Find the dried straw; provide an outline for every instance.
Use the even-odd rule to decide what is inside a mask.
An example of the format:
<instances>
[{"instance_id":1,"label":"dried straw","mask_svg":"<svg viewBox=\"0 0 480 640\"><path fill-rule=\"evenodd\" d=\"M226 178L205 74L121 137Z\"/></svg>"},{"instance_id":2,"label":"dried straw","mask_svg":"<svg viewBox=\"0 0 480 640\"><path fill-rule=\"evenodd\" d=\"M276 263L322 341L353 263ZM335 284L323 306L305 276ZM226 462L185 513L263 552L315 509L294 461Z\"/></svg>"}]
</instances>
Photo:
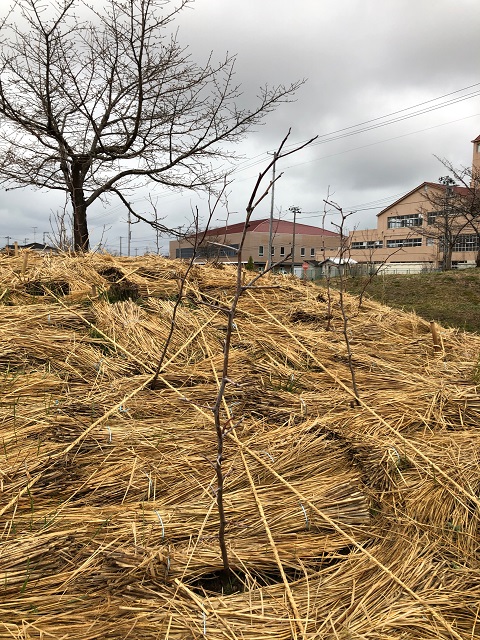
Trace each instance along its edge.
<instances>
[{"instance_id":1,"label":"dried straw","mask_svg":"<svg viewBox=\"0 0 480 640\"><path fill-rule=\"evenodd\" d=\"M357 298L346 296L349 336L361 405L355 403L337 293L332 292L330 328L325 290L289 277L266 276L269 288L253 289L241 299L232 343L230 377L222 415L240 423L226 443L227 552L239 581L221 593L216 573L221 569L213 461L217 449L211 413L222 365L226 318L218 306L228 304L234 292L234 270L209 265L192 269L156 389L148 389L167 337L184 264L152 256L134 260L101 255L0 257L0 319L1 441L0 638L222 638L255 640L303 638L414 639L452 638L471 640L479 636L479 402L475 374L480 352L480 337L439 327L442 351L435 352L428 321L367 301L359 308ZM123 282L135 299L114 300Z\"/></svg>"}]
</instances>

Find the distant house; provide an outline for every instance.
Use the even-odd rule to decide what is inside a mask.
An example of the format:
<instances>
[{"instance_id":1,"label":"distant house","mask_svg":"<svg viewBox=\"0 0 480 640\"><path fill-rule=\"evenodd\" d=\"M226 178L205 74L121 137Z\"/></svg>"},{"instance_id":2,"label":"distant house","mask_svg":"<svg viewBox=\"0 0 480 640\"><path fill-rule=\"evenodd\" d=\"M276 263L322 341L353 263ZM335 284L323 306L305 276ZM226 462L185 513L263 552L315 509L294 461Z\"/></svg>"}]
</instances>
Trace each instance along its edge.
<instances>
[{"instance_id":1,"label":"distant house","mask_svg":"<svg viewBox=\"0 0 480 640\"><path fill-rule=\"evenodd\" d=\"M451 254L449 257L452 267L475 266L480 249L479 225L472 226L464 216L455 213L455 208L463 202L467 202L475 192L463 186L430 182L423 182L377 214L377 227L373 229L355 230L349 234L349 255L360 263L376 265L385 264L391 272L396 264L399 272L417 271L421 270L436 269L443 265L448 247ZM480 173L480 135L473 142L473 155L472 170L474 175ZM445 223L442 233L442 219Z\"/></svg>"},{"instance_id":2,"label":"distant house","mask_svg":"<svg viewBox=\"0 0 480 640\"><path fill-rule=\"evenodd\" d=\"M330 257L318 263L317 269L319 277L337 277L349 273L352 268L357 265L357 261L349 257L342 258L338 257Z\"/></svg>"},{"instance_id":3,"label":"distant house","mask_svg":"<svg viewBox=\"0 0 480 640\"><path fill-rule=\"evenodd\" d=\"M316 226L301 224L283 220L273 219L272 263L282 261L280 270L291 271L293 265L297 274L302 275L302 264L308 260L316 261L319 255L336 255L340 245L340 235ZM225 262L236 262L237 252L244 228L244 222L208 230L203 241L196 251L196 262L204 262L210 260ZM264 269L268 260L270 218L251 220L247 230L241 260L246 263L251 256L257 270ZM191 259L194 253L195 235L186 239L170 241L170 258ZM295 257L291 256L293 244L295 248Z\"/></svg>"},{"instance_id":4,"label":"distant house","mask_svg":"<svg viewBox=\"0 0 480 640\"><path fill-rule=\"evenodd\" d=\"M15 245L19 249L27 249L38 252L51 253L57 253L58 249L43 243L31 242L33 243L29 243L21 245L17 243L17 245L13 244L9 244L4 247L1 251L12 253L15 251Z\"/></svg>"}]
</instances>

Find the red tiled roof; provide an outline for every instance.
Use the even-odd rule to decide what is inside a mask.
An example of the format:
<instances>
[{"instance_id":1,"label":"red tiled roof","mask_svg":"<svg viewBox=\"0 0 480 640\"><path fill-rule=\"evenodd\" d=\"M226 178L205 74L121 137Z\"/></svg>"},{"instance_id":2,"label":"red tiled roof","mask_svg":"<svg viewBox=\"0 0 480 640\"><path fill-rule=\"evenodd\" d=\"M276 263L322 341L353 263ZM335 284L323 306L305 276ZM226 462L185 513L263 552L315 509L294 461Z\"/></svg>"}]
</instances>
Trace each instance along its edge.
<instances>
[{"instance_id":1,"label":"red tiled roof","mask_svg":"<svg viewBox=\"0 0 480 640\"><path fill-rule=\"evenodd\" d=\"M441 191L446 189L446 185L439 183L435 183L426 181L413 189L394 202L383 209L377 214L377 217L394 206L402 202L406 198L414 193L427 186L433 189L436 189ZM471 192L467 187L463 187L454 185L453 188L454 193L465 196L469 195Z\"/></svg>"},{"instance_id":2,"label":"red tiled roof","mask_svg":"<svg viewBox=\"0 0 480 640\"><path fill-rule=\"evenodd\" d=\"M470 189L461 186L453 185L453 191L459 195L465 195L465 196L471 193ZM423 184L425 184L433 188L437 188L441 190L445 190L446 189L446 185L437 183L427 182Z\"/></svg>"},{"instance_id":3,"label":"red tiled roof","mask_svg":"<svg viewBox=\"0 0 480 640\"><path fill-rule=\"evenodd\" d=\"M308 235L331 236L336 236L339 234L315 226L298 223L295 224L295 233L299 235L303 234ZM218 236L242 232L244 228L244 222L208 230L206 235L213 235ZM255 232L269 232L270 218L250 221L248 230L250 233ZM283 220L273 219L273 233L293 233L293 222Z\"/></svg>"}]
</instances>

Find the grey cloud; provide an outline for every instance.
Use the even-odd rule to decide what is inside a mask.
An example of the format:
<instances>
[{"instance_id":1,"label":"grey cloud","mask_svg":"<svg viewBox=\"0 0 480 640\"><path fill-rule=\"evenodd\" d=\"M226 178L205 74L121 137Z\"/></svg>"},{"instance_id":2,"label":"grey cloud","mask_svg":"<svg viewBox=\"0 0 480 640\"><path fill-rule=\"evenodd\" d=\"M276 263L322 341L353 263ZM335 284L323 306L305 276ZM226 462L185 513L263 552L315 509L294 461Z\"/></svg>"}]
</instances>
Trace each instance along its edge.
<instances>
[{"instance_id":1,"label":"grey cloud","mask_svg":"<svg viewBox=\"0 0 480 640\"><path fill-rule=\"evenodd\" d=\"M292 103L282 105L237 148L237 152L252 159L274 149L290 126L292 143L317 134L322 135L417 104L479 82L478 57L478 37L480 22L477 0L419 0L413 4L402 0L377 1L325 0L198 0L178 17L180 43L190 46L192 59L205 60L211 50L219 60L226 52L237 53L236 78L243 86L239 105L251 105L259 86L308 79ZM283 166L285 173L276 190L276 207L285 209L295 203L305 211L320 211L329 185L339 203L345 206L367 203L409 190L424 180L436 179L443 171L433 154L449 158L455 164L470 164L472 139L480 133L480 112L479 97L402 122L314 147L288 159ZM43 219L47 225L51 199L46 195L33 201L30 193L24 199L0 193L0 218L3 234L13 227L21 234L31 235L32 220ZM163 213L172 224L180 224L190 216L191 206L207 207L205 201L192 194L158 192ZM98 236L104 222L111 227L107 234L113 248L118 248L118 237L125 234L124 213L114 202L90 214ZM261 164L235 174L230 201L232 211L243 212L250 190ZM153 231L137 224L132 231L137 247L153 246ZM374 225L376 210L356 214L355 224ZM264 201L257 214L268 214L270 201ZM231 215L233 220L240 220L241 213Z\"/></svg>"}]
</instances>

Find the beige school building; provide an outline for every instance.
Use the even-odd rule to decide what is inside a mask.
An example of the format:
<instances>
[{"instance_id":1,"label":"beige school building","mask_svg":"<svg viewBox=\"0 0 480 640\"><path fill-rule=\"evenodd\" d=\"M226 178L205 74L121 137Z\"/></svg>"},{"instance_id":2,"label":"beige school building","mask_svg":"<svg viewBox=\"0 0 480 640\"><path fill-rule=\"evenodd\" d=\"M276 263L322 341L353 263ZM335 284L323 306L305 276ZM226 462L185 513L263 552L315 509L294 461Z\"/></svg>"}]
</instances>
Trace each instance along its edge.
<instances>
[{"instance_id":1,"label":"beige school building","mask_svg":"<svg viewBox=\"0 0 480 640\"><path fill-rule=\"evenodd\" d=\"M268 260L270 229L270 219L251 220L247 228L241 261L246 263L251 256L256 270L263 270L267 264L282 262L277 270L293 271L303 276L307 267L314 273L313 278L324 274L324 267L335 265L365 265L358 270L374 268L405 273L437 269L445 265L445 242L442 238L441 221L449 216L449 207L462 206L477 197L475 189L480 185L480 135L473 140L472 181L470 187L430 182L423 182L377 214L376 228L354 230L343 241L340 235L322 228L278 219L273 220L271 261ZM210 260L225 262L236 262L238 249L244 229L244 222L208 230L205 234L199 233L200 245L195 249L195 236L170 241L170 258L191 259L195 252L195 262L200 263ZM451 226L455 240L450 242L451 254L449 258L452 268L475 267L480 253L480 211L473 225L456 214Z\"/></svg>"},{"instance_id":2,"label":"beige school building","mask_svg":"<svg viewBox=\"0 0 480 640\"><path fill-rule=\"evenodd\" d=\"M454 203L468 202L472 195L474 186L479 184L478 177L480 173L480 135L473 140L472 180L471 187L424 182L384 209L377 216L377 228L352 231L349 235L349 255L358 262L376 265L385 263L385 268L391 270L404 270L438 269L444 260L445 242L442 237L440 220L448 215L448 208ZM451 225L454 238L452 242L452 266L458 268L475 266L480 247L479 237L480 217L474 225L469 224L467 219L457 215Z\"/></svg>"},{"instance_id":3,"label":"beige school building","mask_svg":"<svg viewBox=\"0 0 480 640\"><path fill-rule=\"evenodd\" d=\"M336 255L340 250L340 235L322 228L283 220L274 219L272 226L272 240L271 263L281 262L280 270L291 271L293 265L296 272L300 274L305 263L314 262L322 256ZM238 249L244 229L244 222L208 230L197 249L194 249L195 236L170 242L170 258L191 259L195 251L195 261L199 263L209 260L217 260L223 262L236 262ZM263 270L268 262L268 254L270 230L270 218L251 220L246 231L242 254L242 262L246 263L251 257L257 270Z\"/></svg>"}]
</instances>

